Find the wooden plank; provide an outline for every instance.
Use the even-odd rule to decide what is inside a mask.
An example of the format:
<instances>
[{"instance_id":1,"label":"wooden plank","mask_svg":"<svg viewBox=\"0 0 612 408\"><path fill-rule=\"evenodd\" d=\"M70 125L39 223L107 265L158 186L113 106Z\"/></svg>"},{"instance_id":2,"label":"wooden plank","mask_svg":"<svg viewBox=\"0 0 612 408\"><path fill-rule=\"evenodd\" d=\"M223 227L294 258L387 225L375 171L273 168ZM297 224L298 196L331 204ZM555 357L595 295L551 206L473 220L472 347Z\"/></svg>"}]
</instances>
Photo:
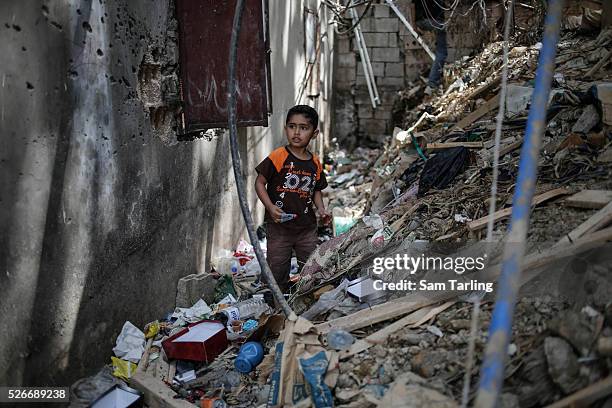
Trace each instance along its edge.
<instances>
[{"instance_id":1,"label":"wooden plank","mask_svg":"<svg viewBox=\"0 0 612 408\"><path fill-rule=\"evenodd\" d=\"M358 329L380 322L410 313L422 308L451 298L454 294L435 292L431 292L426 296L421 293L416 293L410 294L402 298L391 301L362 310L349 315L318 324L315 327L319 333L325 334L334 328L338 328L350 331Z\"/></svg>"},{"instance_id":2,"label":"wooden plank","mask_svg":"<svg viewBox=\"0 0 612 408\"><path fill-rule=\"evenodd\" d=\"M340 353L340 359L345 359L368 349L374 345L383 343L390 335L407 326L414 327L418 327L448 308L453 305L456 301L450 301L438 306L429 306L418 310L391 324L363 339L356 341L349 350L344 351Z\"/></svg>"},{"instance_id":3,"label":"wooden plank","mask_svg":"<svg viewBox=\"0 0 612 408\"><path fill-rule=\"evenodd\" d=\"M499 94L498 94L483 104L477 109L462 119L451 128L450 132L455 131L453 130L463 129L482 117L491 111L499 107L500 102L500 98Z\"/></svg>"},{"instance_id":4,"label":"wooden plank","mask_svg":"<svg viewBox=\"0 0 612 408\"><path fill-rule=\"evenodd\" d=\"M138 364L137 369L139 371L146 372L149 364L149 355L153 340L153 336L149 338L146 345L145 350Z\"/></svg>"},{"instance_id":5,"label":"wooden plank","mask_svg":"<svg viewBox=\"0 0 612 408\"><path fill-rule=\"evenodd\" d=\"M484 147L483 142L448 142L444 143L428 143L425 147L429 150L445 149L457 147L462 147L479 149Z\"/></svg>"},{"instance_id":6,"label":"wooden plank","mask_svg":"<svg viewBox=\"0 0 612 408\"><path fill-rule=\"evenodd\" d=\"M500 158L509 153L521 147L523 143L523 139L513 143L500 149L499 158L500 156Z\"/></svg>"},{"instance_id":7,"label":"wooden plank","mask_svg":"<svg viewBox=\"0 0 612 408\"><path fill-rule=\"evenodd\" d=\"M546 192L534 197L532 201L532 207L554 198L571 193L571 191L566 188L558 188ZM489 216L488 215L467 223L468 229L471 231L476 231L485 227L486 227L488 220ZM502 219L508 218L512 213L513 206L494 212L494 219L496 222Z\"/></svg>"},{"instance_id":8,"label":"wooden plank","mask_svg":"<svg viewBox=\"0 0 612 408\"><path fill-rule=\"evenodd\" d=\"M483 84L476 88L473 92L469 94L468 99L473 99L477 98L481 95L491 90L500 84L502 79L500 74L496 72L494 79L484 84Z\"/></svg>"},{"instance_id":9,"label":"wooden plank","mask_svg":"<svg viewBox=\"0 0 612 408\"><path fill-rule=\"evenodd\" d=\"M555 246L562 246L570 243L591 232L597 231L599 229L604 227L612 221L612 201L603 208L560 240Z\"/></svg>"},{"instance_id":10,"label":"wooden plank","mask_svg":"<svg viewBox=\"0 0 612 408\"><path fill-rule=\"evenodd\" d=\"M129 383L131 387L136 389L143 393L144 403L150 408L193 408L194 405L185 400L173 398L177 394L164 383L156 378L138 370L135 375L129 379Z\"/></svg>"},{"instance_id":11,"label":"wooden plank","mask_svg":"<svg viewBox=\"0 0 612 408\"><path fill-rule=\"evenodd\" d=\"M612 202L612 191L608 190L583 190L565 199L565 203L569 206L581 208L594 209L600 209L604 207L609 203Z\"/></svg>"},{"instance_id":12,"label":"wooden plank","mask_svg":"<svg viewBox=\"0 0 612 408\"><path fill-rule=\"evenodd\" d=\"M575 256L592 249L600 247L607 242L612 241L612 227L591 234L578 240L571 245L563 246L555 245L543 251L530 254L523 259L521 267L522 269L520 286L521 286L535 278L542 272L541 268L552 263L564 258ZM487 268L477 275L479 281L493 281L497 280L501 272L502 264L497 264Z\"/></svg>"},{"instance_id":13,"label":"wooden plank","mask_svg":"<svg viewBox=\"0 0 612 408\"><path fill-rule=\"evenodd\" d=\"M548 406L548 408L582 407L587 407L594 403L598 400L612 394L612 376L610 376L605 379L595 383L571 395Z\"/></svg>"}]
</instances>

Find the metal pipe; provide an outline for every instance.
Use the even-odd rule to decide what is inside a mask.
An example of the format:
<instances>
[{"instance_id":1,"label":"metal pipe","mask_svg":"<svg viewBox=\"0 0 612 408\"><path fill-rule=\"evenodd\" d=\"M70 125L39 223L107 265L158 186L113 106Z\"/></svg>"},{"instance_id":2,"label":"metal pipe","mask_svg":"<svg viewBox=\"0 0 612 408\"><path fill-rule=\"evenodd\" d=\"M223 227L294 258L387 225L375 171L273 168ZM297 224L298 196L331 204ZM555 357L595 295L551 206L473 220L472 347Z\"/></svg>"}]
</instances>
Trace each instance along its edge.
<instances>
[{"instance_id":1,"label":"metal pipe","mask_svg":"<svg viewBox=\"0 0 612 408\"><path fill-rule=\"evenodd\" d=\"M433 61L435 61L435 55L430 49L424 41L418 34L407 20L400 10L398 9L393 0L385 0L391 8L396 14L400 20L406 27L415 39L419 45L423 48Z\"/></svg>"},{"instance_id":2,"label":"metal pipe","mask_svg":"<svg viewBox=\"0 0 612 408\"><path fill-rule=\"evenodd\" d=\"M376 98L373 89L373 84L369 81L373 81L373 78L371 79L367 68L365 55L364 51L364 47L360 40L357 30L359 29L359 24L357 16L354 7L350 9L353 20L358 22L355 25L356 41L360 56L368 89L369 94L373 108L376 108L377 106Z\"/></svg>"},{"instance_id":3,"label":"metal pipe","mask_svg":"<svg viewBox=\"0 0 612 408\"><path fill-rule=\"evenodd\" d=\"M375 77L372 66L371 61L365 40L360 24L357 24L355 30L356 35L357 35L364 53L365 59L364 72L366 68L370 78L374 95L374 100L378 106L382 103L376 86ZM353 12L353 18L356 19L357 17L354 7L350 10ZM373 107L376 108L376 106Z\"/></svg>"},{"instance_id":4,"label":"metal pipe","mask_svg":"<svg viewBox=\"0 0 612 408\"><path fill-rule=\"evenodd\" d=\"M358 27L358 33L361 41L365 56L366 64L371 81L374 93L374 97L375 101L378 105L382 104L377 88L375 80L375 76L373 72L371 61L365 40L362 32L361 27Z\"/></svg>"},{"instance_id":5,"label":"metal pipe","mask_svg":"<svg viewBox=\"0 0 612 408\"><path fill-rule=\"evenodd\" d=\"M250 240L254 248L255 253L259 263L264 280L271 290L274 297L284 313L289 320L296 320L297 316L286 301L274 278L259 244L247 200L246 195L245 181L242 175L242 168L241 161L238 150L237 133L236 102L236 68L238 41L241 23L241 19L244 8L244 0L237 0L233 22L229 55L228 115L232 162L240 206Z\"/></svg>"},{"instance_id":6,"label":"metal pipe","mask_svg":"<svg viewBox=\"0 0 612 408\"><path fill-rule=\"evenodd\" d=\"M563 0L549 0L545 27L543 44L540 52L535 84L519 166L519 172L514 196L510 231L505 245L502 271L498 286L498 293L489 331L489 336L480 377L480 384L475 407L480 408L491 408L496 406L503 385L504 369L508 347L511 337L512 322L518 291L520 286L521 262L525 253L525 244L529 223L531 205L537 178L537 168L542 135L546 125L546 111L555 65L555 58L562 10Z\"/></svg>"}]
</instances>

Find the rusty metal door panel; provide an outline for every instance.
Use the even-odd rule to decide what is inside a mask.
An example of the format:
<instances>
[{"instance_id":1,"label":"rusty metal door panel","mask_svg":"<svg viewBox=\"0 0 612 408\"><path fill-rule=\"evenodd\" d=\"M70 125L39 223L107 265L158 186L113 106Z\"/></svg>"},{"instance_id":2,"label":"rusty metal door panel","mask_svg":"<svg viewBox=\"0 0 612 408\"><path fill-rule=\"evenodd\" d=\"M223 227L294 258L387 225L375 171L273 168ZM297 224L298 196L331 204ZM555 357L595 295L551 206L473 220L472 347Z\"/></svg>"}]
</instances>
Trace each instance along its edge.
<instances>
[{"instance_id":1,"label":"rusty metal door panel","mask_svg":"<svg viewBox=\"0 0 612 408\"><path fill-rule=\"evenodd\" d=\"M176 0L177 17L179 22L179 35L181 90L184 105L183 118L185 134L208 128L228 126L227 98L229 49L236 0ZM240 32L237 62L237 112L238 126L267 126L268 102L267 76L269 70L267 54L268 48L265 34L264 3L260 0L246 0Z\"/></svg>"}]
</instances>

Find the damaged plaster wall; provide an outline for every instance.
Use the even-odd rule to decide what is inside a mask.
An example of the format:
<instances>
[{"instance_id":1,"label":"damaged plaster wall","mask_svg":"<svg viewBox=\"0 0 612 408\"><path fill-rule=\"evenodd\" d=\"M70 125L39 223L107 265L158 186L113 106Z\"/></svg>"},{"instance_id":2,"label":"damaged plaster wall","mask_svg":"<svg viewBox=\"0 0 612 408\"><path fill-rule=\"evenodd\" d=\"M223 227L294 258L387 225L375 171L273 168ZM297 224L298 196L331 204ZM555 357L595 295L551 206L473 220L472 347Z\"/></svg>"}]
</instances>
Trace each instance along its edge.
<instances>
[{"instance_id":1,"label":"damaged plaster wall","mask_svg":"<svg viewBox=\"0 0 612 408\"><path fill-rule=\"evenodd\" d=\"M0 385L66 385L107 365L117 335L126 319L141 327L149 321L162 317L174 307L177 280L185 275L209 272L211 257L222 248L233 248L241 237L246 236L237 200L227 134L221 131L211 140L177 142L173 127L176 104L176 28L170 0L135 2L124 0L90 0L13 2L0 2L0 54L0 215L0 311L9 330L0 331ZM284 141L282 130L286 110L296 103L309 103L320 109L323 133L329 133L331 90L326 97L300 97L299 87L304 74L304 7L320 10L319 0L270 2L270 15L274 111L268 128L239 129L240 150L249 188L249 203L260 221L264 213L252 188L256 163Z\"/></svg>"},{"instance_id":2,"label":"damaged plaster wall","mask_svg":"<svg viewBox=\"0 0 612 408\"><path fill-rule=\"evenodd\" d=\"M169 128L152 127L152 111L160 108L143 89L164 72L145 73L152 50L159 50L159 68L163 68L170 9L167 0L147 2L73 0L68 2L1 2L0 11L2 18L2 80L0 136L0 264L1 312L10 328L0 334L0 384L66 384L108 362L113 341L126 319L138 325L162 316L174 306L176 283L181 276L199 271L208 232L207 210L221 200L214 175L227 165L227 158L216 152L228 146L201 141L179 145ZM205 165L195 166L196 159Z\"/></svg>"}]
</instances>

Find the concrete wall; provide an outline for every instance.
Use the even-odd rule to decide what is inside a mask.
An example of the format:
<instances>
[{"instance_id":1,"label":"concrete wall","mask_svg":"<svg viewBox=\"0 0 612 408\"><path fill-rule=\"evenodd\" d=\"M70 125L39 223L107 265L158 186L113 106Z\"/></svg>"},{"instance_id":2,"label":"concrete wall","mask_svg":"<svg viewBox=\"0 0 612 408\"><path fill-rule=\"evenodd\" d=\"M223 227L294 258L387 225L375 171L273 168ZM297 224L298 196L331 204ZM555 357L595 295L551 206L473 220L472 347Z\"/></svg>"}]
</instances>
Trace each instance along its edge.
<instances>
[{"instance_id":1,"label":"concrete wall","mask_svg":"<svg viewBox=\"0 0 612 408\"><path fill-rule=\"evenodd\" d=\"M401 126L401 123L395 123L393 116L394 103L398 100L398 91L404 90L411 82L420 82L419 75L427 78L432 60L415 40L384 0L380 0L373 5L362 20L360 24L368 50L377 87L382 104L375 109L372 106L357 45L353 33L336 37L336 72L334 87L336 92L334 109L335 123L333 132L340 142L350 148L360 143L381 143L386 136L390 136L394 126ZM479 20L478 10L468 12L469 5L461 4L447 31L448 51L448 61L452 61L478 50L490 35L490 31L499 17L499 3L489 2L487 9L487 24ZM415 27L416 13L414 0L397 0L395 3L410 23ZM435 52L435 34L431 32L419 32L431 50ZM365 10L363 6L357 10L360 16Z\"/></svg>"},{"instance_id":2,"label":"concrete wall","mask_svg":"<svg viewBox=\"0 0 612 408\"><path fill-rule=\"evenodd\" d=\"M153 102L148 92L173 71L176 58L171 40L174 36L168 0L137 2L124 0L18 1L0 2L0 207L0 313L5 327L0 333L0 385L68 385L75 379L94 372L109 360L116 336L126 319L140 326L164 315L174 307L177 279L188 274L207 272L211 256L220 248L231 248L244 234L234 184L227 136L223 134L211 141L177 142L163 101ZM317 8L316 0L283 2L270 1L274 106L269 128L249 128L240 131L241 151L251 186L253 166L282 141L281 131L285 110L297 101L304 65L303 7ZM323 96L307 101L321 109L325 133L329 133L330 116ZM152 49L163 54L161 72L150 71ZM252 208L256 201L252 187L248 197ZM255 212L258 221L263 214L260 206Z\"/></svg>"}]
</instances>

